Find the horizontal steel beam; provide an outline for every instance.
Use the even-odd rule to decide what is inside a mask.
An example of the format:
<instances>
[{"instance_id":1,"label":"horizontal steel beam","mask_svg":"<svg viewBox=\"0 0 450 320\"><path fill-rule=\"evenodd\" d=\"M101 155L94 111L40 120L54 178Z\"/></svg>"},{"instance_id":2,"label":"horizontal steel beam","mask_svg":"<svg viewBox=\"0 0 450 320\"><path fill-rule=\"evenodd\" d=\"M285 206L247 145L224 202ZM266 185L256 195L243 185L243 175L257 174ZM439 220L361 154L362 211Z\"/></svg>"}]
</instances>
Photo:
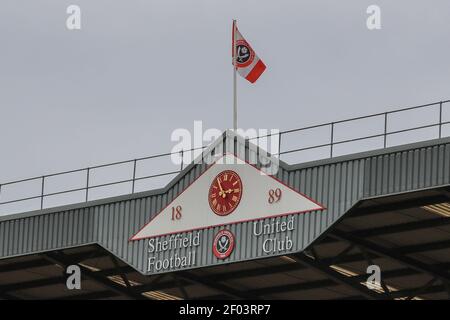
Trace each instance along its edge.
<instances>
[{"instance_id":1,"label":"horizontal steel beam","mask_svg":"<svg viewBox=\"0 0 450 320\"><path fill-rule=\"evenodd\" d=\"M450 249L450 240L442 240L444 241L439 241L429 242L411 245L399 247L400 248L396 249L398 253L405 254L411 254L420 252L431 251L447 249Z\"/></svg>"},{"instance_id":2,"label":"horizontal steel beam","mask_svg":"<svg viewBox=\"0 0 450 320\"><path fill-rule=\"evenodd\" d=\"M249 299L256 300L260 299L258 296L247 292L246 290L238 290L224 284L212 281L209 281L201 276L198 276L188 272L184 271L182 272L177 272L175 277L191 282L205 286L226 294L231 297L237 299Z\"/></svg>"},{"instance_id":3,"label":"horizontal steel beam","mask_svg":"<svg viewBox=\"0 0 450 320\"><path fill-rule=\"evenodd\" d=\"M422 220L404 223L383 226L381 227L364 229L351 232L352 235L359 237L371 237L390 234L397 233L406 232L444 226L450 225L450 218L433 218L435 219Z\"/></svg>"},{"instance_id":4,"label":"horizontal steel beam","mask_svg":"<svg viewBox=\"0 0 450 320\"><path fill-rule=\"evenodd\" d=\"M85 267L81 265L76 261L68 259L68 257L63 254L59 253L48 253L43 256L50 261L63 267L66 268L70 265L76 265L80 268L82 276L94 281L111 290L123 295L133 298L134 299L143 300L147 299L144 296L135 292L129 288L124 287L116 283L105 277L101 277L94 272Z\"/></svg>"},{"instance_id":5,"label":"horizontal steel beam","mask_svg":"<svg viewBox=\"0 0 450 320\"><path fill-rule=\"evenodd\" d=\"M450 199L446 190L442 188L442 194L425 197L419 197L414 199L376 205L367 206L367 207L358 206L350 210L352 211L351 216L356 217L369 215L382 213L392 211L396 211L409 209L428 205L445 202ZM360 203L363 204L364 202Z\"/></svg>"},{"instance_id":6,"label":"horizontal steel beam","mask_svg":"<svg viewBox=\"0 0 450 320\"><path fill-rule=\"evenodd\" d=\"M12 292L20 290L32 289L33 288L43 287L55 285L64 285L66 281L66 279L62 276L59 277L45 278L42 279L32 280L24 282L20 282L9 284L4 285L0 285L0 293L4 293L3 294Z\"/></svg>"},{"instance_id":7,"label":"horizontal steel beam","mask_svg":"<svg viewBox=\"0 0 450 320\"><path fill-rule=\"evenodd\" d=\"M13 272L18 270L22 270L42 267L54 265L55 264L38 256L37 256L37 258L31 260L25 261L15 262L3 264L0 267L0 274L7 272ZM107 253L103 251L99 248L99 249L86 252L70 253L65 254L72 260L81 261L87 259L104 257L107 256ZM15 261L15 258L11 258L11 260Z\"/></svg>"},{"instance_id":8,"label":"horizontal steel beam","mask_svg":"<svg viewBox=\"0 0 450 320\"><path fill-rule=\"evenodd\" d=\"M386 299L386 296L380 294L370 290L366 287L361 284L350 277L347 277L336 271L332 269L328 266L303 254L298 254L291 257L296 260L298 263L306 265L314 269L320 273L331 279L337 283L345 286L357 292L361 295L368 299Z\"/></svg>"},{"instance_id":9,"label":"horizontal steel beam","mask_svg":"<svg viewBox=\"0 0 450 320\"><path fill-rule=\"evenodd\" d=\"M387 258L392 259L402 264L421 272L423 272L439 278L443 281L450 282L450 277L449 273L445 271L428 264L424 263L420 261L409 257L397 252L396 248L386 248L367 240L360 238L354 236L346 233L339 230L333 230L331 234L339 239L348 241L364 248L368 251Z\"/></svg>"},{"instance_id":10,"label":"horizontal steel beam","mask_svg":"<svg viewBox=\"0 0 450 320\"><path fill-rule=\"evenodd\" d=\"M97 291L85 293L83 293L67 296L62 296L64 297L59 296L48 299L49 300L91 300L106 299L121 296L118 293L111 290L106 290L104 291Z\"/></svg>"}]
</instances>

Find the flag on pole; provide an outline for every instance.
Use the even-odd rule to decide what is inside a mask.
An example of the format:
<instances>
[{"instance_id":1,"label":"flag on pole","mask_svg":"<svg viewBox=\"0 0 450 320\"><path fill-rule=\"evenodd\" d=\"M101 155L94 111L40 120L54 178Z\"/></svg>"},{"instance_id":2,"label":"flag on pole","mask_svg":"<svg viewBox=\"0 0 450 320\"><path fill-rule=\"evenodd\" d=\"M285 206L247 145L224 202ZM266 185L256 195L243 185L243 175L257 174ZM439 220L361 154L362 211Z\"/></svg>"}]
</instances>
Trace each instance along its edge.
<instances>
[{"instance_id":1,"label":"flag on pole","mask_svg":"<svg viewBox=\"0 0 450 320\"><path fill-rule=\"evenodd\" d=\"M252 48L244 38L241 34L237 28L235 21L233 21L232 48L232 55L236 70L240 75L252 83L254 83L266 69L266 67L262 60L258 57ZM234 56L234 55L236 54L236 60Z\"/></svg>"}]
</instances>

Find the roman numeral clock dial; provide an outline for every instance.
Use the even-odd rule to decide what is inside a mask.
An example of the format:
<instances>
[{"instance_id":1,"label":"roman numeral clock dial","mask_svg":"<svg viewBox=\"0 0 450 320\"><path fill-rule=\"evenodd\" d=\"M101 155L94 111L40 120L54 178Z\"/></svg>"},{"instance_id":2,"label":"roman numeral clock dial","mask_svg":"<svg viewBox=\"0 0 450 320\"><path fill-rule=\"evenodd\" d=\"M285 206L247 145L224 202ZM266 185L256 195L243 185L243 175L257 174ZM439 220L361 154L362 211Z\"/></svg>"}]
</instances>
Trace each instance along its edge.
<instances>
[{"instance_id":1,"label":"roman numeral clock dial","mask_svg":"<svg viewBox=\"0 0 450 320\"><path fill-rule=\"evenodd\" d=\"M242 181L238 174L231 170L225 170L218 174L214 179L211 184L208 195L209 204L212 211L216 214L220 216L225 216L231 214L237 207L242 197L243 188L242 190Z\"/></svg>"}]
</instances>

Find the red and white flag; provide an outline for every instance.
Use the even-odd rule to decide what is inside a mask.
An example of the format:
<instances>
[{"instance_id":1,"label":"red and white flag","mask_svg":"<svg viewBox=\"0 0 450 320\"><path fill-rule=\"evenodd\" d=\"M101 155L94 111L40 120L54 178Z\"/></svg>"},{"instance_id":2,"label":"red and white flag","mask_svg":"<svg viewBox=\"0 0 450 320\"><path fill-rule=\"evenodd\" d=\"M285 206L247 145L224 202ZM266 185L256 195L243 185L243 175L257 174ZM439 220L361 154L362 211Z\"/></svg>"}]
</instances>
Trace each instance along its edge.
<instances>
[{"instance_id":1,"label":"red and white flag","mask_svg":"<svg viewBox=\"0 0 450 320\"><path fill-rule=\"evenodd\" d=\"M266 67L262 60L258 57L252 48L244 38L241 34L237 28L235 21L233 21L232 45L233 59L237 72L243 77L252 83L254 83L266 69ZM236 51L236 59L233 58Z\"/></svg>"}]
</instances>

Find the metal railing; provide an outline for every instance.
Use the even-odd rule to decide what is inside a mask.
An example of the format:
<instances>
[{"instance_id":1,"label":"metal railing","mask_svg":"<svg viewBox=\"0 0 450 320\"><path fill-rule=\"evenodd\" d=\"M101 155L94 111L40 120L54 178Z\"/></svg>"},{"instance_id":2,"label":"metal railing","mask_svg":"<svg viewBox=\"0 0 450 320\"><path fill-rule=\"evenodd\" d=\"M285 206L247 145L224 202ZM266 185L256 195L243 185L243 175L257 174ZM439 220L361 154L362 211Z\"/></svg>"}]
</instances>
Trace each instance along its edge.
<instances>
[{"instance_id":1,"label":"metal railing","mask_svg":"<svg viewBox=\"0 0 450 320\"><path fill-rule=\"evenodd\" d=\"M448 121L444 119L444 111L450 111L449 104L450 100L446 100L428 104L405 108L332 122L278 132L279 150L275 155L281 157L296 153L326 148L328 151L326 155L319 156L318 159L336 156L335 148L340 145L373 139L379 139L380 144L370 149L385 148L389 146L389 138L395 135L432 128L438 129L431 138L439 138L450 135L450 129L448 134L444 134L444 127L450 124L450 112ZM35 209L42 209L46 207L44 202L48 197L79 192L84 192L84 201L90 201L90 191L115 185L129 184L129 190L120 194L131 194L136 192L136 182L162 177L172 176L180 172L183 168L183 161L180 167L175 170L149 175L137 175L137 170L143 161L171 156L175 153L164 153L146 157L61 172L30 178L2 183L0 185L0 207L7 205L34 200L38 200L39 204ZM382 124L380 132L351 138L337 139L336 130L339 126L369 119L374 119ZM404 115L407 119L407 113L423 109L428 114L437 116L437 121L407 128L395 130L388 128L393 115ZM284 151L282 146L288 144L285 140L289 135L300 134L314 130L325 130L328 137L327 141L320 143L297 148L287 147ZM126 164L131 165L130 177L106 183L92 184L91 179L93 172L98 169L115 167ZM68 175L80 172L85 175L85 186L50 192L46 192L46 183L50 178ZM29 196L14 198L2 202L2 195L5 189L11 186L19 186L30 182L40 182L40 192ZM262 139L271 137L273 133L256 137L248 140L257 140L257 144ZM180 151L183 159L183 152L190 152L207 147L203 147ZM417 138L416 142L431 139L428 137L424 139ZM294 142L301 140L300 136L294 138ZM352 150L346 154L356 152Z\"/></svg>"}]
</instances>

